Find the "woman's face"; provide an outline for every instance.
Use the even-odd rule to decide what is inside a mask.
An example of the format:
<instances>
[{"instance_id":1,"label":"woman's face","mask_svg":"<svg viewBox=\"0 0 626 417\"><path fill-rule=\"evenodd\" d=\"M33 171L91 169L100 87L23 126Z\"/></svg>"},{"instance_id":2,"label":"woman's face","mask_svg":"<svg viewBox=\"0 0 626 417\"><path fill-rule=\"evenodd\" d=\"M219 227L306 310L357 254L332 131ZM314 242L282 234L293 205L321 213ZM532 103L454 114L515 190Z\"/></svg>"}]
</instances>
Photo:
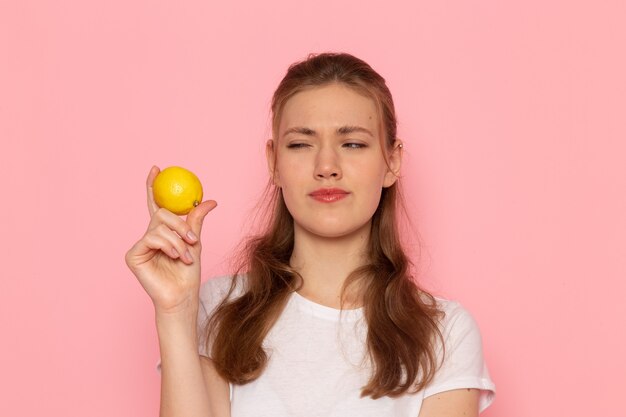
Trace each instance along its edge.
<instances>
[{"instance_id":1,"label":"woman's face","mask_svg":"<svg viewBox=\"0 0 626 417\"><path fill-rule=\"evenodd\" d=\"M278 138L270 139L267 145L267 156L270 173L273 169L273 152L277 152L274 182L282 188L284 201L295 222L295 226L322 237L339 237L358 231L369 223L379 203L383 187L390 187L397 177L388 169L383 156L376 109L374 101L341 84L331 84L297 93L285 103L278 131ZM311 196L314 191L325 188L340 188L348 193L342 198L332 202L322 202ZM401 153L398 140L389 159L390 166L397 175L400 167Z\"/></svg>"}]
</instances>

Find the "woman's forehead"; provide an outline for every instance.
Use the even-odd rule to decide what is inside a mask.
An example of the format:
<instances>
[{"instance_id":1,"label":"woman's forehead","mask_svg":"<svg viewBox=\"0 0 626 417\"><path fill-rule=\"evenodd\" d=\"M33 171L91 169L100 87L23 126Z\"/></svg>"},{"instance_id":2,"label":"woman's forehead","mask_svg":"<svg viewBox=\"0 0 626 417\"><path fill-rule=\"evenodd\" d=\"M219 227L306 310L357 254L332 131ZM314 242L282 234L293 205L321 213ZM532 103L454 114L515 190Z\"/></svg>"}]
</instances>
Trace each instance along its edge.
<instances>
[{"instance_id":1,"label":"woman's forehead","mask_svg":"<svg viewBox=\"0 0 626 417\"><path fill-rule=\"evenodd\" d=\"M296 93L285 104L280 119L279 130L281 135L288 130L296 128L307 128L313 130L330 130L334 131L345 126L355 126L371 132L377 132L377 107L373 99L357 92L353 89L342 85L334 84L327 86L312 88Z\"/></svg>"}]
</instances>

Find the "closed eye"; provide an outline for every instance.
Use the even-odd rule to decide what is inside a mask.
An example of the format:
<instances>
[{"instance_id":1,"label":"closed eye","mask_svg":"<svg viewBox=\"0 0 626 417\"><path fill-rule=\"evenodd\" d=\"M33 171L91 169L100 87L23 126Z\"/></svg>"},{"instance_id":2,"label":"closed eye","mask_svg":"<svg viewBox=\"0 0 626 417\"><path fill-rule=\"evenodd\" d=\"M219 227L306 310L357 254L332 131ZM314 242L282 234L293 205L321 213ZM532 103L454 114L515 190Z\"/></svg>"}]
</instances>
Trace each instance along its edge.
<instances>
[{"instance_id":1,"label":"closed eye","mask_svg":"<svg viewBox=\"0 0 626 417\"><path fill-rule=\"evenodd\" d=\"M347 143L343 145L356 145L355 147L349 146L350 148L354 149L358 149L367 147L367 145L359 143Z\"/></svg>"},{"instance_id":2,"label":"closed eye","mask_svg":"<svg viewBox=\"0 0 626 417\"><path fill-rule=\"evenodd\" d=\"M293 144L290 144L286 147L291 149L292 148L297 149L305 146L309 146L307 144L297 143Z\"/></svg>"},{"instance_id":3,"label":"closed eye","mask_svg":"<svg viewBox=\"0 0 626 417\"><path fill-rule=\"evenodd\" d=\"M367 148L367 145L363 143L353 142L349 142L342 145L344 148L353 149L358 149ZM301 149L310 147L311 145L307 143L291 143L287 145L288 150L289 149Z\"/></svg>"}]
</instances>

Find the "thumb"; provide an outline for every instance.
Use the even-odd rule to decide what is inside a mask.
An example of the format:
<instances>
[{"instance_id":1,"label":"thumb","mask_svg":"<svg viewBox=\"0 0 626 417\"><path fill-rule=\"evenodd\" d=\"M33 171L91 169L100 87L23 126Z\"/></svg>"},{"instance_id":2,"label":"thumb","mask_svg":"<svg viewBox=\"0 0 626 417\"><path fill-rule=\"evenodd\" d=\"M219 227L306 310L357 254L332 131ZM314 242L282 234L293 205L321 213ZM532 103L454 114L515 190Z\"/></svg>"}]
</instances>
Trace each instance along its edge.
<instances>
[{"instance_id":1,"label":"thumb","mask_svg":"<svg viewBox=\"0 0 626 417\"><path fill-rule=\"evenodd\" d=\"M213 200L207 200L192 209L192 210L188 215L186 221L190 225L193 232L200 238L202 229L203 222L206 215L217 206L217 202Z\"/></svg>"}]
</instances>

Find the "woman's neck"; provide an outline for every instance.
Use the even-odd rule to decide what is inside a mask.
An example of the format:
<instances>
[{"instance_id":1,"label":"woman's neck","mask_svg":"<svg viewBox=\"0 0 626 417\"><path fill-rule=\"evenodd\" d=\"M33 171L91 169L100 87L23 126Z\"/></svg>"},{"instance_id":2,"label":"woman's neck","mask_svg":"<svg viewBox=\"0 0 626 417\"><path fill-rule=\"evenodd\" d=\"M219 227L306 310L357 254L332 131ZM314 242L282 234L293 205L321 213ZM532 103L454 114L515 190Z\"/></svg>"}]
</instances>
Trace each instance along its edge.
<instances>
[{"instance_id":1,"label":"woman's neck","mask_svg":"<svg viewBox=\"0 0 626 417\"><path fill-rule=\"evenodd\" d=\"M340 296L342 285L349 274L367 261L367 250L369 239L370 223L350 234L335 238L325 237L314 235L295 225L294 230L294 248L289 264L302 275L304 282L299 294L321 304L340 309ZM349 294L357 294L358 292L352 291L347 294L345 308L355 308L360 307L359 296Z\"/></svg>"}]
</instances>

